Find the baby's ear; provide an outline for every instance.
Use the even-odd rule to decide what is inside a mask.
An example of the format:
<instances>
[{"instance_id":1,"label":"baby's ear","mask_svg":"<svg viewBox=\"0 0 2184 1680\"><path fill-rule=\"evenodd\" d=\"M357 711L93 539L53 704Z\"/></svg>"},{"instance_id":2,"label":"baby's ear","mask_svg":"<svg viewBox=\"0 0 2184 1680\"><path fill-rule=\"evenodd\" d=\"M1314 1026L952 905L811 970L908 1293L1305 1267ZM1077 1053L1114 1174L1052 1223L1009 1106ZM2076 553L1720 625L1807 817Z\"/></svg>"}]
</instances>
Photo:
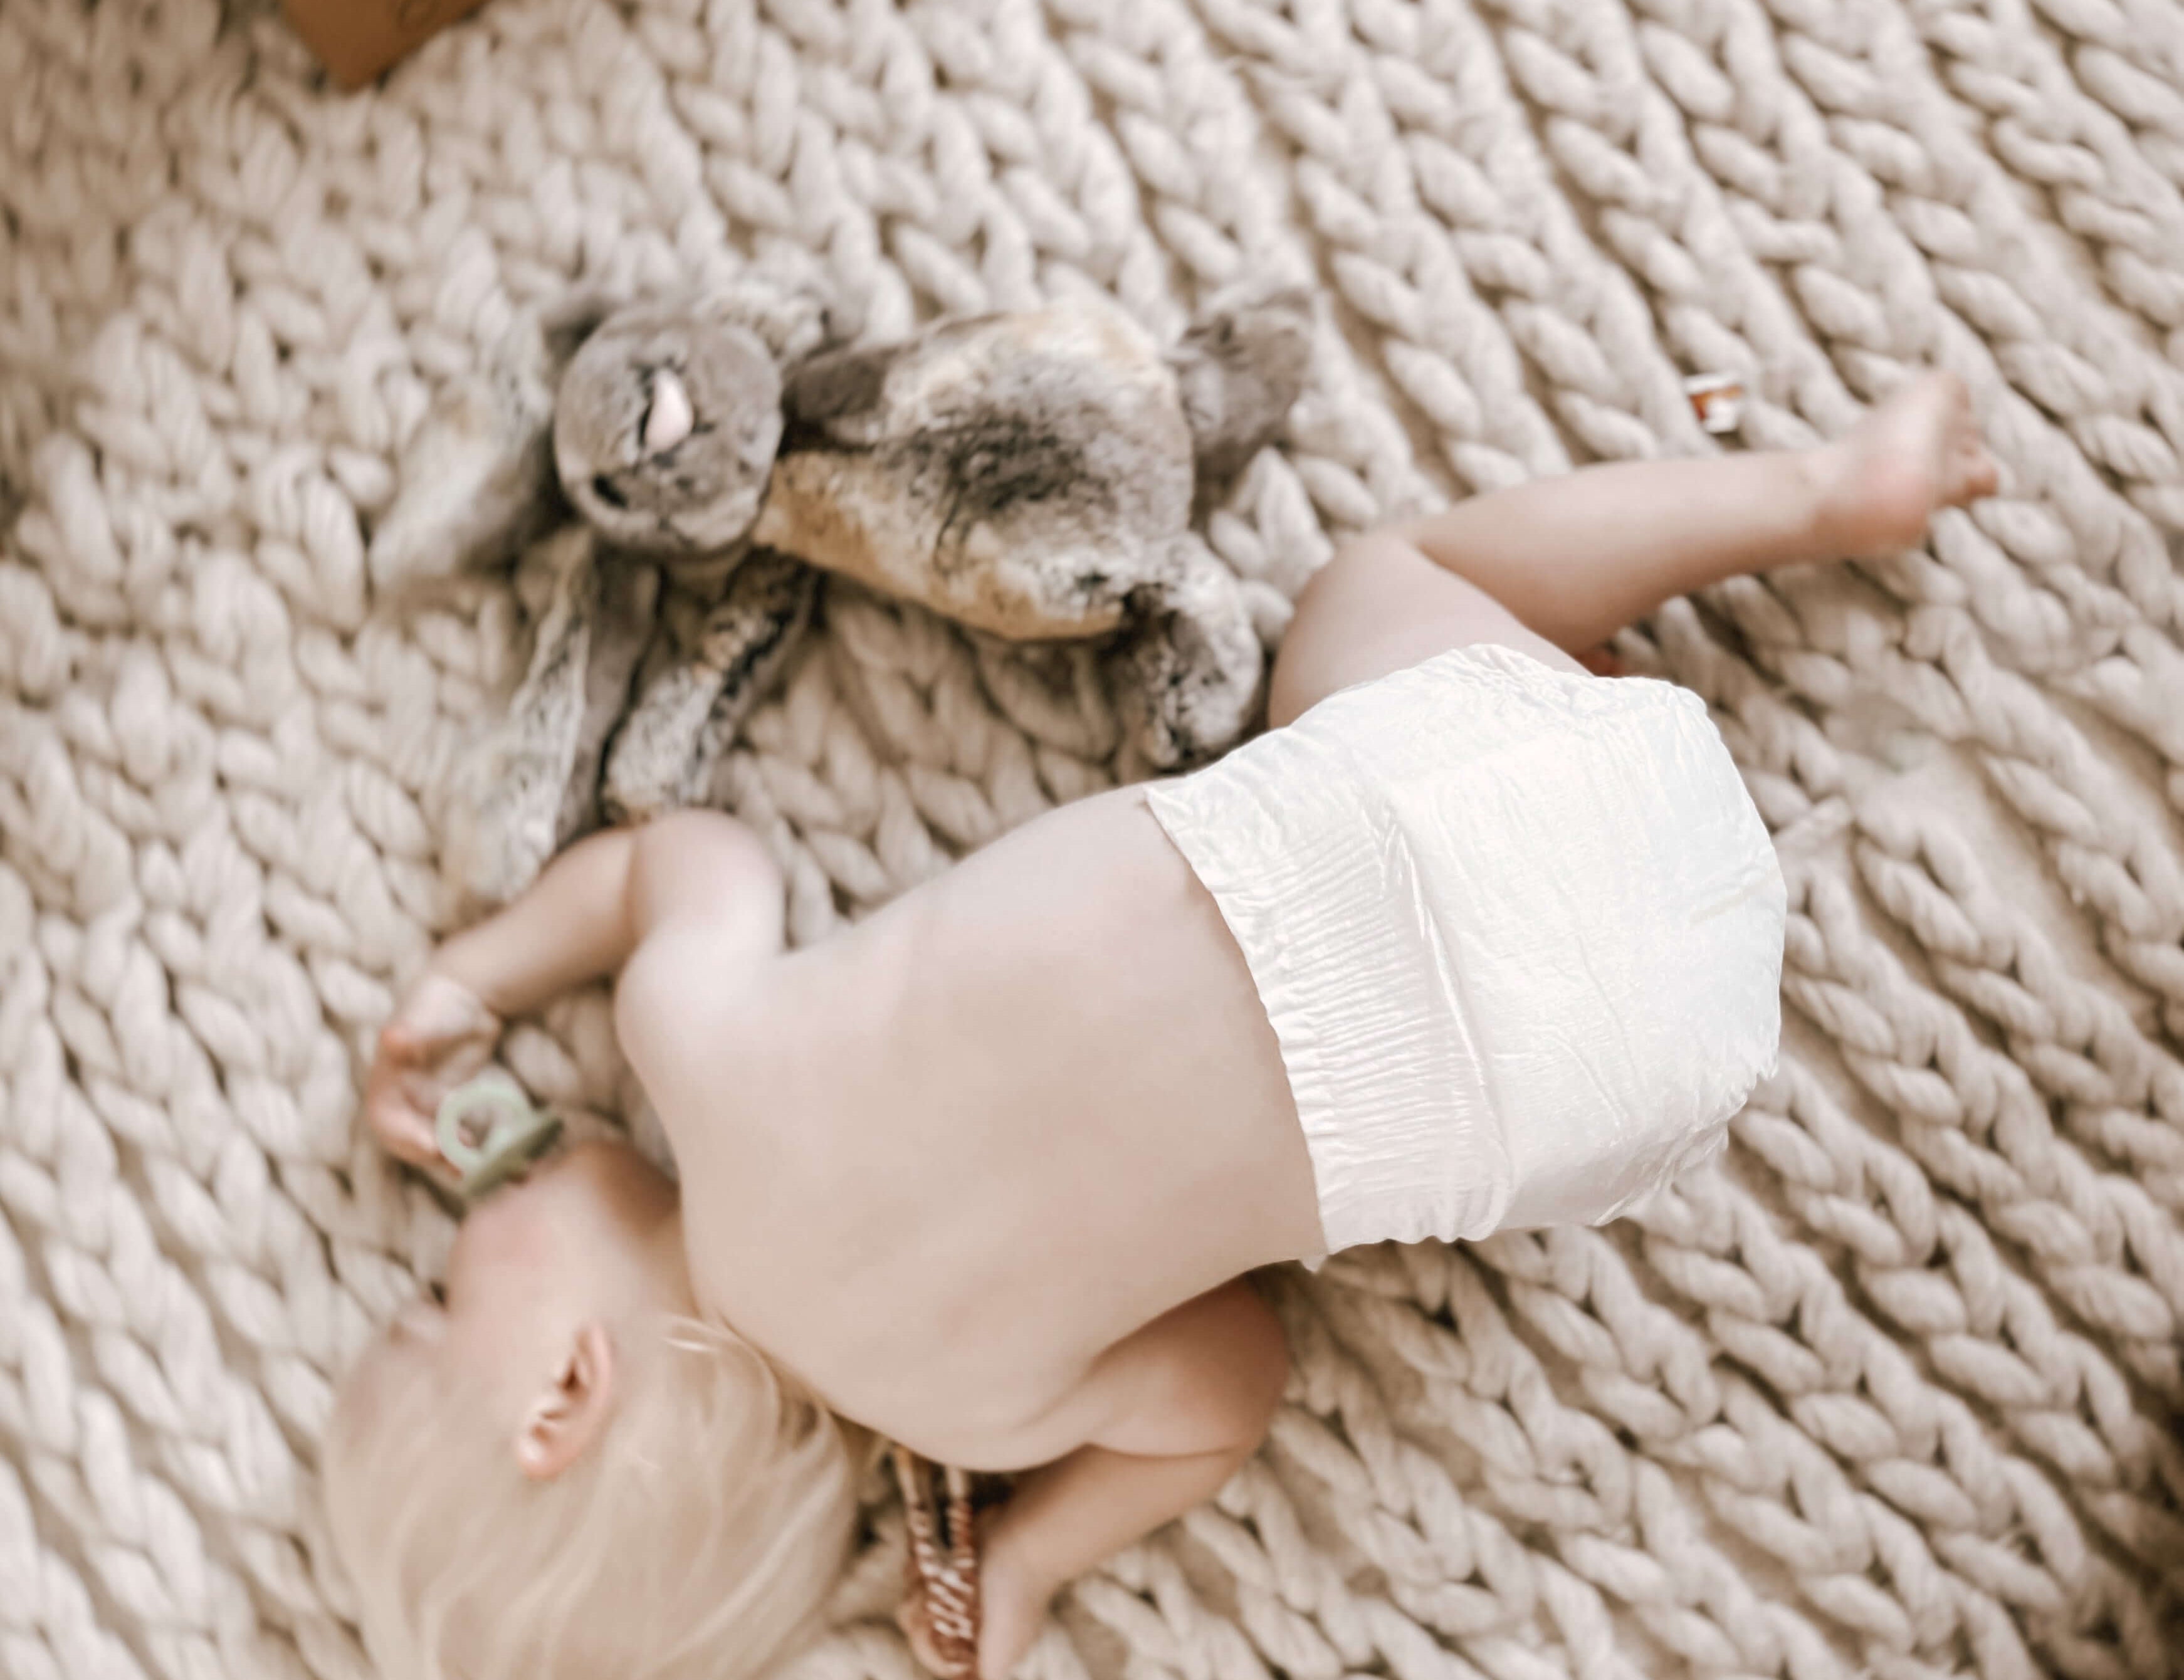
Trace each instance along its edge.
<instances>
[{"instance_id":1,"label":"baby's ear","mask_svg":"<svg viewBox=\"0 0 2184 1680\"><path fill-rule=\"evenodd\" d=\"M580 1327L566 1355L550 1382L534 1397L515 1438L514 1449L519 1468L526 1477L541 1482L554 1479L573 1465L601 1434L610 1415L614 1399L615 1369L611 1341L603 1326L592 1321Z\"/></svg>"}]
</instances>

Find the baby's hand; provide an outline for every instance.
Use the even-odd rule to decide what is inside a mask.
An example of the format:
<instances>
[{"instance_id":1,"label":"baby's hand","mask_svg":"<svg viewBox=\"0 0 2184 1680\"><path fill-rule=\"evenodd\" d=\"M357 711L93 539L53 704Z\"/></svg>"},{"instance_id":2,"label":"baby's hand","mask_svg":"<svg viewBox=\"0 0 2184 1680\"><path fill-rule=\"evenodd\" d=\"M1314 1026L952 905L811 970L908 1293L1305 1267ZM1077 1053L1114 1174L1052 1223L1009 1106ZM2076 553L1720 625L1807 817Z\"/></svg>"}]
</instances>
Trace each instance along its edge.
<instances>
[{"instance_id":1,"label":"baby's hand","mask_svg":"<svg viewBox=\"0 0 2184 1680\"><path fill-rule=\"evenodd\" d=\"M445 1095L474 1075L489 1060L503 1028L499 1018L467 988L443 975L429 972L410 993L382 1031L364 1093L365 1115L381 1145L400 1159L421 1165L445 1165L435 1137L435 1118Z\"/></svg>"}]
</instances>

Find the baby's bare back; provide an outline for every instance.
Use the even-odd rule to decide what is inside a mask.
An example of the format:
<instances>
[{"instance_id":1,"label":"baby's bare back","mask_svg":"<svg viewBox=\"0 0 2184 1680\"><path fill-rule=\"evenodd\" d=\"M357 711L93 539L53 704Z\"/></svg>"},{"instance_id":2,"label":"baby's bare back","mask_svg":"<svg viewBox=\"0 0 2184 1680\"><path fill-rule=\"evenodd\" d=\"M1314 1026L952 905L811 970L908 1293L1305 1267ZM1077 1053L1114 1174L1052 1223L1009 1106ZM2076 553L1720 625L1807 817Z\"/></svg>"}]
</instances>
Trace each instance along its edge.
<instances>
[{"instance_id":1,"label":"baby's bare back","mask_svg":"<svg viewBox=\"0 0 2184 1680\"><path fill-rule=\"evenodd\" d=\"M1062 1448L1041 1432L1100 1354L1163 1313L1256 1266L1316 1253L1320 1238L1312 1177L1272 1030L1217 910L1132 789L1050 814L839 937L772 963L724 993L715 975L690 974L692 1014L670 1037L681 1049L638 1068L677 1143L694 1281L702 1299L853 1419L961 1463L1032 1463Z\"/></svg>"}]
</instances>

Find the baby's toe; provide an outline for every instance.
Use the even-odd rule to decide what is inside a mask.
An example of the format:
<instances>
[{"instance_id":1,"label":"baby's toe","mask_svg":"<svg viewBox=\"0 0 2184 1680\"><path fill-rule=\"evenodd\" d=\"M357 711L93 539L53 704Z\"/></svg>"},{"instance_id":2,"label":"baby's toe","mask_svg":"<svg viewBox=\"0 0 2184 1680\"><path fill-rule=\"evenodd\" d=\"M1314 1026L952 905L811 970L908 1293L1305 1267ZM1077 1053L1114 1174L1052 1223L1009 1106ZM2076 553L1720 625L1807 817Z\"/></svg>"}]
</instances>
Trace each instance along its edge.
<instances>
[{"instance_id":1,"label":"baby's toe","mask_svg":"<svg viewBox=\"0 0 2184 1680\"><path fill-rule=\"evenodd\" d=\"M1959 449L1953 459L1950 477L1951 502L1961 503L1995 494L1999 487L1999 469L1995 460L1975 442Z\"/></svg>"}]
</instances>

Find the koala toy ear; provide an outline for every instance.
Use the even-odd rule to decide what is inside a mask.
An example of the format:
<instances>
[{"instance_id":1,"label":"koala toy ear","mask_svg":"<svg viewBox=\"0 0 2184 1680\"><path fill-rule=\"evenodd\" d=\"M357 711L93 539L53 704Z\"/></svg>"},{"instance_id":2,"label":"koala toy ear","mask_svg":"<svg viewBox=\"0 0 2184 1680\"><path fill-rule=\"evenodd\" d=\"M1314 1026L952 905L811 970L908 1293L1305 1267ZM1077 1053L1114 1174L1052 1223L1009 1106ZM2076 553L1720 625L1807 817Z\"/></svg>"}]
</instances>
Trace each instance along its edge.
<instances>
[{"instance_id":1,"label":"koala toy ear","mask_svg":"<svg viewBox=\"0 0 2184 1680\"><path fill-rule=\"evenodd\" d=\"M366 564L375 589L383 593L454 576L465 568L506 559L538 534L556 509L550 486L549 438L560 348L538 320L526 317L509 331L482 371L457 384L404 450L397 497L372 533Z\"/></svg>"},{"instance_id":2,"label":"koala toy ear","mask_svg":"<svg viewBox=\"0 0 2184 1680\"><path fill-rule=\"evenodd\" d=\"M549 391L558 390L563 374L587 341L629 300L603 290L593 289L574 292L540 313L536 319L535 331Z\"/></svg>"},{"instance_id":3,"label":"koala toy ear","mask_svg":"<svg viewBox=\"0 0 2184 1680\"><path fill-rule=\"evenodd\" d=\"M835 334L828 309L811 288L755 271L746 271L704 284L694 292L688 309L691 319L742 328L760 341L780 365L787 368L825 347Z\"/></svg>"}]
</instances>

